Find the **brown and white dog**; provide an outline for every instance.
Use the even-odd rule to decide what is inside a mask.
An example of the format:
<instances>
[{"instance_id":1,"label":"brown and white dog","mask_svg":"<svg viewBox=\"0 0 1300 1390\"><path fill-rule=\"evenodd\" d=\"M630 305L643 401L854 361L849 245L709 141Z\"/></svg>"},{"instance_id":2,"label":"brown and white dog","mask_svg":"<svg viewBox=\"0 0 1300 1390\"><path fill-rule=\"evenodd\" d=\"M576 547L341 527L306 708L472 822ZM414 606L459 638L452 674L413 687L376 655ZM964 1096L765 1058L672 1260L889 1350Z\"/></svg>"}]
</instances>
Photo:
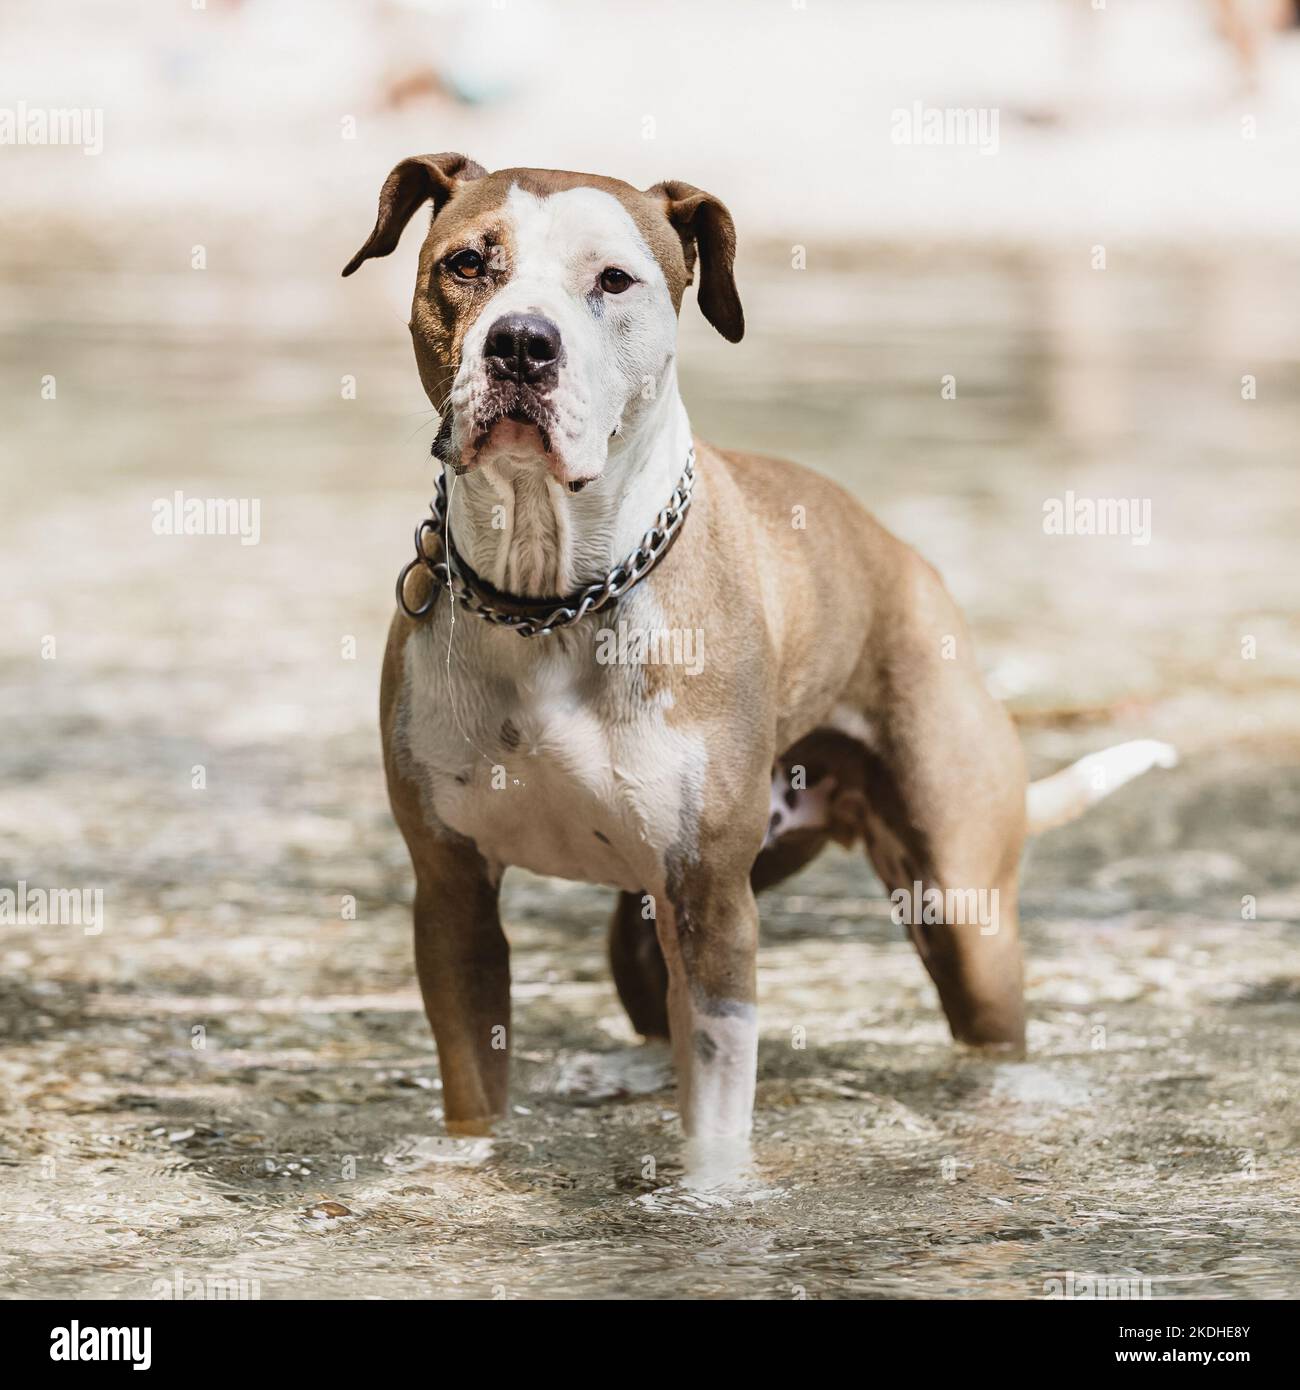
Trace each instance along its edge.
<instances>
[{"instance_id":1,"label":"brown and white dog","mask_svg":"<svg viewBox=\"0 0 1300 1390\"><path fill-rule=\"evenodd\" d=\"M508 865L619 889L609 945L615 983L633 1024L643 1036L671 1038L686 1135L735 1140L750 1130L756 1071L756 891L787 877L834 839L860 840L897 903L928 905L902 914L958 1041L1020 1049L1024 1027L1016 874L1026 831L1062 821L1171 752L1153 741L1121 745L1028 788L1017 733L982 678L961 618L936 572L834 483L789 463L717 449L694 439L676 384L676 316L698 261L700 309L727 340L742 338L732 217L717 198L680 182L639 190L611 178L529 169L485 170L453 152L403 160L384 183L375 229L343 273L394 250L407 220L427 201L434 213L421 251L410 326L423 387L444 419L435 451L447 466L446 554L497 596L562 598L605 576L638 547L695 456L696 483L688 515L664 559L613 605L542 635L522 636L461 608L419 567L406 588L425 617L395 616L382 679L382 732L391 803L415 867L415 954L421 989L439 1052L448 1130L482 1134L506 1111L510 978L497 894ZM644 635L688 634L692 661L610 658L682 648ZM958 909L970 900L995 903L994 917L972 920ZM611 643L614 628L643 639Z\"/></svg>"}]
</instances>

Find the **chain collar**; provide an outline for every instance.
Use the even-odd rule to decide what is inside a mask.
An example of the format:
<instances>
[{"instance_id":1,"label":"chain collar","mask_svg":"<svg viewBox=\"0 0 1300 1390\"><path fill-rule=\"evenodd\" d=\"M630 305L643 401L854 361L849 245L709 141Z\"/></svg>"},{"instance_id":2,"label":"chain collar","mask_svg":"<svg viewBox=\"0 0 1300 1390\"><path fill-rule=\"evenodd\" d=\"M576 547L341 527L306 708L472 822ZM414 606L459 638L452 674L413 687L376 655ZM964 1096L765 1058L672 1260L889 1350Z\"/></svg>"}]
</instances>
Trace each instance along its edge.
<instances>
[{"instance_id":1,"label":"chain collar","mask_svg":"<svg viewBox=\"0 0 1300 1390\"><path fill-rule=\"evenodd\" d=\"M461 557L450 536L445 478L441 471L437 477L435 498L430 503L431 516L421 521L415 532L415 557L403 567L396 585L397 604L412 619L420 619L432 609L440 589L449 589L452 599L493 624L507 627L525 637L543 636L559 628L574 626L590 613L601 611L630 590L653 569L671 547L680 530L691 501L695 480L695 450L689 449L684 470L668 502L634 551L603 578L564 598L535 598L503 593L482 579ZM405 598L406 581L412 570L423 564L433 580L428 598L418 607L412 607ZM425 539L431 535L444 552L443 559L426 554Z\"/></svg>"}]
</instances>

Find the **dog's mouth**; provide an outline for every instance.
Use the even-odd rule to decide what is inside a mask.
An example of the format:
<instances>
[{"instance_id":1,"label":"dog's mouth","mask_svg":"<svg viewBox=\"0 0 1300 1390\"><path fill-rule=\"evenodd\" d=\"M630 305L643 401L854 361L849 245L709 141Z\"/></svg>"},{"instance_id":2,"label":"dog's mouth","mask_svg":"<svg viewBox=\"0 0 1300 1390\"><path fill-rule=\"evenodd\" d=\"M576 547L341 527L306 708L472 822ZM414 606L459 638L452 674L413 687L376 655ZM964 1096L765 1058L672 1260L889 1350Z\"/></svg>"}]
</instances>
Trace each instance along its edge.
<instances>
[{"instance_id":1,"label":"dog's mouth","mask_svg":"<svg viewBox=\"0 0 1300 1390\"><path fill-rule=\"evenodd\" d=\"M540 444L542 453L549 456L552 452L551 436L544 417L531 402L520 402L509 409L493 411L479 420L475 430L472 452L479 454L495 440L500 445L512 445L529 453L534 440Z\"/></svg>"},{"instance_id":2,"label":"dog's mouth","mask_svg":"<svg viewBox=\"0 0 1300 1390\"><path fill-rule=\"evenodd\" d=\"M490 401L467 426L457 430L452 410L444 414L432 451L435 457L448 464L459 474L467 473L484 461L505 458L522 464L540 459L557 478L565 469L554 448L551 414L548 404L525 387L501 395ZM461 441L458 448L454 440L458 433Z\"/></svg>"}]
</instances>

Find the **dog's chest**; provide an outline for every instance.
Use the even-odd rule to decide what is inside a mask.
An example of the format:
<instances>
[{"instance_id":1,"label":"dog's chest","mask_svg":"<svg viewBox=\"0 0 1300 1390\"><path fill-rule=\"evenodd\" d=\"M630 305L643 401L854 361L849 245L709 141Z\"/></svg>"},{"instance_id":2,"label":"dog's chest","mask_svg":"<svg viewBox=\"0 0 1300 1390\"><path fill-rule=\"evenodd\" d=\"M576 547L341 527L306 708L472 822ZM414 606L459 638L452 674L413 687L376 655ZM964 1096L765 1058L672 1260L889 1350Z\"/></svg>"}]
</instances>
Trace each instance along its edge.
<instances>
[{"instance_id":1,"label":"dog's chest","mask_svg":"<svg viewBox=\"0 0 1300 1390\"><path fill-rule=\"evenodd\" d=\"M650 697L636 668L594 665L590 647L464 627L475 619L459 617L449 646L445 624L429 625L408 642L398 741L419 782L426 806L438 821L473 841L488 862L635 891L653 891L662 879L665 856L688 835L704 768L703 742L671 726L668 699Z\"/></svg>"}]
</instances>

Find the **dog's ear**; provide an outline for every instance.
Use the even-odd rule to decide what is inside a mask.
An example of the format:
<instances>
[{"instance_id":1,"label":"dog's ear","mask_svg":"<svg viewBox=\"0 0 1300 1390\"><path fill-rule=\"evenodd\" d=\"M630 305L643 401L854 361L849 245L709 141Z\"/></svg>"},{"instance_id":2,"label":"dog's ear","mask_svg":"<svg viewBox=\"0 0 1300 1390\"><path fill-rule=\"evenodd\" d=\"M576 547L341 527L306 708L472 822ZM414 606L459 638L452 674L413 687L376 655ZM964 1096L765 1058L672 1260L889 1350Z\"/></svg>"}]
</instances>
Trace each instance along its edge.
<instances>
[{"instance_id":1,"label":"dog's ear","mask_svg":"<svg viewBox=\"0 0 1300 1390\"><path fill-rule=\"evenodd\" d=\"M399 163L388 176L380 192L377 220L369 238L343 270L343 276L349 276L368 258L386 256L394 250L407 223L418 208L427 200L433 201L435 217L460 183L484 177L487 171L459 152L412 156Z\"/></svg>"},{"instance_id":2,"label":"dog's ear","mask_svg":"<svg viewBox=\"0 0 1300 1390\"><path fill-rule=\"evenodd\" d=\"M707 320L729 341L738 342L743 337L744 327L743 311L736 287L733 266L736 243L734 222L725 205L715 197L689 184L678 181L664 181L647 190L648 195L661 201L667 217L682 239L689 284L692 280L697 248L701 269L698 303Z\"/></svg>"}]
</instances>

